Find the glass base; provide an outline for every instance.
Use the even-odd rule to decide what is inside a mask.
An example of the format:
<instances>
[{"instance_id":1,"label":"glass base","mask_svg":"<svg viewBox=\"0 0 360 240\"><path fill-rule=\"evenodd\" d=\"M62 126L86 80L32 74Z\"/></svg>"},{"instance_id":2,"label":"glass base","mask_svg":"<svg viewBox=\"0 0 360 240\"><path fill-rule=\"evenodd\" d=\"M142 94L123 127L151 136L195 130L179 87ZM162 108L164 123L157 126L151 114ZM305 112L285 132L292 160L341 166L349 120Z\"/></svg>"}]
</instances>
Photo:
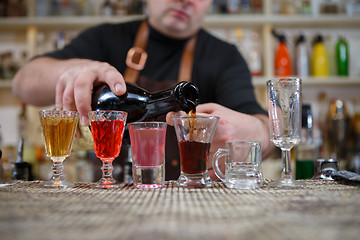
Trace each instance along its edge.
<instances>
[{"instance_id":1,"label":"glass base","mask_svg":"<svg viewBox=\"0 0 360 240\"><path fill-rule=\"evenodd\" d=\"M208 174L209 173L188 175L181 172L181 174L178 179L177 181L177 185L180 187L195 188L200 188L213 187L213 183Z\"/></svg>"},{"instance_id":2,"label":"glass base","mask_svg":"<svg viewBox=\"0 0 360 240\"><path fill-rule=\"evenodd\" d=\"M164 186L161 184L134 184L135 187L139 189L154 189L161 188Z\"/></svg>"},{"instance_id":3,"label":"glass base","mask_svg":"<svg viewBox=\"0 0 360 240\"><path fill-rule=\"evenodd\" d=\"M41 182L40 187L45 188L55 188L62 189L72 187L75 185L73 183L69 183L65 181L47 181L42 183Z\"/></svg>"},{"instance_id":4,"label":"glass base","mask_svg":"<svg viewBox=\"0 0 360 240\"><path fill-rule=\"evenodd\" d=\"M120 188L122 185L116 183L116 180L112 178L113 179L108 179L102 178L96 183L91 185L92 188L105 189L113 189Z\"/></svg>"},{"instance_id":5,"label":"glass base","mask_svg":"<svg viewBox=\"0 0 360 240\"><path fill-rule=\"evenodd\" d=\"M292 179L281 179L283 180L279 180L271 182L269 184L270 187L279 188L300 188L304 187L304 184L302 182L296 181Z\"/></svg>"}]
</instances>

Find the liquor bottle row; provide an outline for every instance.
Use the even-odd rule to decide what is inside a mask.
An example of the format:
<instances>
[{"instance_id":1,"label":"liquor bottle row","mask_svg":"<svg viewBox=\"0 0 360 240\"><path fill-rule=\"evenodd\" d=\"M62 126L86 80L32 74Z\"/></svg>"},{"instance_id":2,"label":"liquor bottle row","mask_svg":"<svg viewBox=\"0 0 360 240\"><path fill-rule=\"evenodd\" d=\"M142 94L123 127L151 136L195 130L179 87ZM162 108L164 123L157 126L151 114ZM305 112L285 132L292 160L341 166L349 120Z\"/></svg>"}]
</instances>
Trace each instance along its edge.
<instances>
[{"instance_id":1,"label":"liquor bottle row","mask_svg":"<svg viewBox=\"0 0 360 240\"><path fill-rule=\"evenodd\" d=\"M354 15L359 13L360 2L356 0L344 0L346 1L340 0L272 0L272 10L273 14L296 14L313 15L336 14L346 14L350 16Z\"/></svg>"},{"instance_id":2,"label":"liquor bottle row","mask_svg":"<svg viewBox=\"0 0 360 240\"><path fill-rule=\"evenodd\" d=\"M311 39L306 39L305 35L301 34L297 36L293 43L290 43L291 40L287 39L285 35L274 30L273 35L278 41L275 51L274 72L276 76L284 76L297 75L301 77L306 77L310 76L319 77L326 77L330 75L330 61L335 61L336 66L336 70L335 74L339 76L348 76L349 72L350 52L347 40L344 36L339 36L334 45L335 59L329 59L329 50L325 43L324 36L320 34L313 36L312 43L310 44ZM293 45L295 49L290 49L289 43Z\"/></svg>"},{"instance_id":3,"label":"liquor bottle row","mask_svg":"<svg viewBox=\"0 0 360 240\"><path fill-rule=\"evenodd\" d=\"M356 69L351 69L351 66L356 66L350 64L351 57L353 61L357 61L356 56L350 56L350 45L347 38L341 35L331 37L325 34L314 34L306 31L297 35L284 30L280 31L274 29L273 34L275 39L274 54L274 75L279 76L290 76L295 75L304 78L312 76L317 77L325 77L333 75L342 76L356 75ZM263 73L263 50L260 33L255 30L236 28L229 35L235 35L228 40L236 45L246 61L253 76L261 76ZM331 69L334 65L335 71Z\"/></svg>"}]
</instances>

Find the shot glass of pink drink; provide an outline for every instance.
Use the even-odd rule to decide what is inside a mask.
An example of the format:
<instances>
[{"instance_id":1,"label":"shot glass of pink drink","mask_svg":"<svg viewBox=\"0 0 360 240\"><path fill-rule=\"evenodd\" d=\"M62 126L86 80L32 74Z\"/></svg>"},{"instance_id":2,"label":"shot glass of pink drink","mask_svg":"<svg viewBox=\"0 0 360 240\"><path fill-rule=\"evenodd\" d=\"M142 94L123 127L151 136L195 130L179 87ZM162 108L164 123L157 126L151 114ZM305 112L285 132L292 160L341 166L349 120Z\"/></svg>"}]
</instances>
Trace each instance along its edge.
<instances>
[{"instance_id":1,"label":"shot glass of pink drink","mask_svg":"<svg viewBox=\"0 0 360 240\"><path fill-rule=\"evenodd\" d=\"M128 126L130 137L133 162L133 172L134 186L138 188L159 188L163 186L165 178L165 144L167 124L164 122L136 122L132 123L129 123Z\"/></svg>"}]
</instances>

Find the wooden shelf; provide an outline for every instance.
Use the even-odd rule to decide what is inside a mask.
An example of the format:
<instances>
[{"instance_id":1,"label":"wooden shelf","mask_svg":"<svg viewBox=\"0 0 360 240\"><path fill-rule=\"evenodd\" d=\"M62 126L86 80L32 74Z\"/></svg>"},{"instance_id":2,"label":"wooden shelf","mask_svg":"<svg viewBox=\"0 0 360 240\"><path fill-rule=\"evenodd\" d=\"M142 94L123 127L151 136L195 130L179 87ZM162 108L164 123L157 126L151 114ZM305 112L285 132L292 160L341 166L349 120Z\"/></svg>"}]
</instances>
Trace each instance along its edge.
<instances>
[{"instance_id":1,"label":"wooden shelf","mask_svg":"<svg viewBox=\"0 0 360 240\"><path fill-rule=\"evenodd\" d=\"M0 88L5 89L11 89L12 85L12 80L4 79L0 79Z\"/></svg>"},{"instance_id":2,"label":"wooden shelf","mask_svg":"<svg viewBox=\"0 0 360 240\"><path fill-rule=\"evenodd\" d=\"M325 15L317 16L295 15L280 15L248 14L241 15L229 14L219 15L221 14L206 15L205 22L205 27L220 27L224 28L244 26L249 27L260 27L265 24L269 24L275 27L308 27L312 28L316 27L329 28L340 27L355 28L359 28L360 24L360 16L356 16L350 17L346 15ZM46 17L26 17L4 18L0 18L0 29L4 30L9 29L25 29L30 26L42 28L82 28L100 24L105 22L114 23L124 22L137 19L142 19L144 15L133 15L129 16L114 16L110 17L94 16Z\"/></svg>"}]
</instances>

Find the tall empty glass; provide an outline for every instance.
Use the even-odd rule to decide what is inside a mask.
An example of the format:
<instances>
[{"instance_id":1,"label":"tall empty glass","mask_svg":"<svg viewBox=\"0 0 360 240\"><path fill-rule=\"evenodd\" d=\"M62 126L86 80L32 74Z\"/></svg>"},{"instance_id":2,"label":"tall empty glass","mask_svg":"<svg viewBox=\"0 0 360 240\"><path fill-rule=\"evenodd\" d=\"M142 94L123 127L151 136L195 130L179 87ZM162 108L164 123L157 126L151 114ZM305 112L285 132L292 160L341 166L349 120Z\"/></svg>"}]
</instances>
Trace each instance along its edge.
<instances>
[{"instance_id":1,"label":"tall empty glass","mask_svg":"<svg viewBox=\"0 0 360 240\"><path fill-rule=\"evenodd\" d=\"M121 148L124 130L127 116L127 112L117 111L110 111L100 110L98 111L92 111L88 113L92 136L94 141L94 148L96 156L101 160L103 164L102 169L103 174L101 179L93 187L97 188L108 189L116 188L121 187L116 182L112 175L113 169L112 163L115 158L119 156Z\"/></svg>"},{"instance_id":2,"label":"tall empty glass","mask_svg":"<svg viewBox=\"0 0 360 240\"><path fill-rule=\"evenodd\" d=\"M128 124L131 144L133 162L133 174L134 186L138 188L159 188L164 185L165 175L165 145L167 124L164 122L136 122Z\"/></svg>"},{"instance_id":3,"label":"tall empty glass","mask_svg":"<svg viewBox=\"0 0 360 240\"><path fill-rule=\"evenodd\" d=\"M269 118L270 138L274 145L280 148L282 152L282 172L281 179L270 183L269 185L273 187L286 188L302 187L303 185L297 181L293 180L291 173L291 149L300 142L301 118L301 79L294 77L284 77L282 78L277 78L267 81L268 107Z\"/></svg>"},{"instance_id":4,"label":"tall empty glass","mask_svg":"<svg viewBox=\"0 0 360 240\"><path fill-rule=\"evenodd\" d=\"M66 157L70 156L72 147L73 140L76 128L79 119L79 115L76 111L53 110L41 110L39 114L43 137L45 142L45 146L46 154L53 162L53 175L50 181L41 184L42 187L57 188L66 188L73 185L66 182L63 173L63 163Z\"/></svg>"},{"instance_id":5,"label":"tall empty glass","mask_svg":"<svg viewBox=\"0 0 360 240\"><path fill-rule=\"evenodd\" d=\"M181 172L176 184L180 186L192 188L197 188L212 187L213 183L208 174L208 162L210 146L219 118L212 116L174 116L173 121L180 151L180 166Z\"/></svg>"}]
</instances>

